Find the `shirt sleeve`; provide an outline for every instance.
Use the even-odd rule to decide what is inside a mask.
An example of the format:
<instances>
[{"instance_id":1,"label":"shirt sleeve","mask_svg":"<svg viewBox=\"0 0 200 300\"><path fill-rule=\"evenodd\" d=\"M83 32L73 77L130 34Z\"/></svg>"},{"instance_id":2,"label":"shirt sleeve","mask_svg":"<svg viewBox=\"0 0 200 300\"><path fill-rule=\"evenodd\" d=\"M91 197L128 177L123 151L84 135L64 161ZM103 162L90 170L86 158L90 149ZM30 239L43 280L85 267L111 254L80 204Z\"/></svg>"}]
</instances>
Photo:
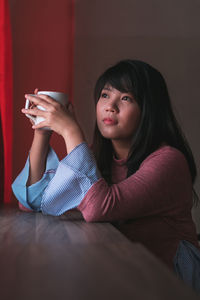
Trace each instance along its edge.
<instances>
[{"instance_id":1,"label":"shirt sleeve","mask_svg":"<svg viewBox=\"0 0 200 300\"><path fill-rule=\"evenodd\" d=\"M28 178L29 174L29 169L30 165L29 160L29 156L26 162L25 166L21 172L17 177L14 182L13 181L12 188L13 192L20 203L26 208L31 210L40 211L42 195L44 191L48 184L55 174L57 168L59 163L58 157L51 147L50 149L47 157L46 168L43 177L39 181L32 185L28 186L27 185Z\"/></svg>"},{"instance_id":2,"label":"shirt sleeve","mask_svg":"<svg viewBox=\"0 0 200 300\"><path fill-rule=\"evenodd\" d=\"M159 151L155 154L151 154L141 165L137 172L120 182L109 186L103 178L97 181L88 192L83 200L78 207L86 221L89 222L106 221L108 222L133 219L156 215L163 216L170 214L175 214L186 207L191 207L192 203L192 185L191 178L187 162L183 154L177 150L167 148Z\"/></svg>"},{"instance_id":3,"label":"shirt sleeve","mask_svg":"<svg viewBox=\"0 0 200 300\"><path fill-rule=\"evenodd\" d=\"M62 214L66 211L78 206L94 183L98 181L101 176L97 168L95 160L92 152L89 148L86 142L80 144L76 147L62 160L60 162L56 171L55 175L49 183L44 192L42 198L41 205L41 209L44 214L48 214L57 216Z\"/></svg>"}]
</instances>

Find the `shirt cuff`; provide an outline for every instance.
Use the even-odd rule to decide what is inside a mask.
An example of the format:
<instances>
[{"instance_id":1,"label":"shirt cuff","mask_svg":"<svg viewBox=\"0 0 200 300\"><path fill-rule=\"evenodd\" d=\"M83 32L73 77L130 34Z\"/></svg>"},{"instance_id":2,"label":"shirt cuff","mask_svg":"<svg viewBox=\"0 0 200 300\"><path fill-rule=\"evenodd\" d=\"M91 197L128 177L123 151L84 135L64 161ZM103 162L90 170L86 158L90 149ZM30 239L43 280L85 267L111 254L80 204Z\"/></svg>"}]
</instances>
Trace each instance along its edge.
<instances>
[{"instance_id":1,"label":"shirt cuff","mask_svg":"<svg viewBox=\"0 0 200 300\"><path fill-rule=\"evenodd\" d=\"M29 156L24 167L20 174L19 174L15 180L12 185L12 190L16 197L22 205L29 209L33 209L37 211L40 210L40 204L42 196L41 195L48 184L48 183L54 175L55 174L55 170L58 166L59 162L58 158L56 154L53 150L54 149L50 148L47 158L46 168L43 177L39 181L32 185L28 186L27 185L28 178L29 176L29 169L30 167Z\"/></svg>"},{"instance_id":2,"label":"shirt cuff","mask_svg":"<svg viewBox=\"0 0 200 300\"><path fill-rule=\"evenodd\" d=\"M43 196L41 204L41 209L44 214L57 215L61 215L66 211L76 207L80 204L85 195L94 183L101 177L96 165L96 163L93 154L86 143L82 143L77 146L60 162L54 177L50 183L45 190Z\"/></svg>"},{"instance_id":3,"label":"shirt cuff","mask_svg":"<svg viewBox=\"0 0 200 300\"><path fill-rule=\"evenodd\" d=\"M97 168L95 159L93 154L91 150L86 142L84 142L75 147L60 163L65 164L69 167L76 172L79 172L86 175L89 180L90 180L91 184L95 183L100 177L100 173Z\"/></svg>"}]
</instances>

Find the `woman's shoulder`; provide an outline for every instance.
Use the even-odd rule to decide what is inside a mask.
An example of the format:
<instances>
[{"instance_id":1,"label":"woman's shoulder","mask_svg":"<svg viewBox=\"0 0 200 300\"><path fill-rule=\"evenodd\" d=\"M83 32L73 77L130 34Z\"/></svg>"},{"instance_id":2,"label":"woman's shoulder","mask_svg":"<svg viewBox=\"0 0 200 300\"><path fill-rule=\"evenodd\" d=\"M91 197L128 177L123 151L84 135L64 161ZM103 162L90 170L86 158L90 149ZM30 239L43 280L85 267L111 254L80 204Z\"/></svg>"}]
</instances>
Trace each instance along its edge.
<instances>
[{"instance_id":1,"label":"woman's shoulder","mask_svg":"<svg viewBox=\"0 0 200 300\"><path fill-rule=\"evenodd\" d=\"M170 159L181 161L181 162L186 161L186 159L184 155L181 151L174 147L167 145L163 145L149 155L144 161L143 163L155 158L160 159Z\"/></svg>"},{"instance_id":2,"label":"woman's shoulder","mask_svg":"<svg viewBox=\"0 0 200 300\"><path fill-rule=\"evenodd\" d=\"M167 169L168 170L178 171L179 173L183 171L187 173L189 173L189 167L186 159L184 154L179 150L178 149L168 145L163 145L153 152L145 159L141 165L141 167L147 166L151 166L151 165L155 167L157 166L161 168L163 167Z\"/></svg>"},{"instance_id":3,"label":"woman's shoulder","mask_svg":"<svg viewBox=\"0 0 200 300\"><path fill-rule=\"evenodd\" d=\"M183 153L177 149L168 145L164 145L149 155L143 162L140 167L138 171L142 174L146 174L155 181L158 186L162 187L161 189L166 193L170 186L170 191L171 189L175 195L175 191L179 192L183 196L189 196L185 198L190 199L192 186L192 180L188 164L186 159Z\"/></svg>"}]
</instances>

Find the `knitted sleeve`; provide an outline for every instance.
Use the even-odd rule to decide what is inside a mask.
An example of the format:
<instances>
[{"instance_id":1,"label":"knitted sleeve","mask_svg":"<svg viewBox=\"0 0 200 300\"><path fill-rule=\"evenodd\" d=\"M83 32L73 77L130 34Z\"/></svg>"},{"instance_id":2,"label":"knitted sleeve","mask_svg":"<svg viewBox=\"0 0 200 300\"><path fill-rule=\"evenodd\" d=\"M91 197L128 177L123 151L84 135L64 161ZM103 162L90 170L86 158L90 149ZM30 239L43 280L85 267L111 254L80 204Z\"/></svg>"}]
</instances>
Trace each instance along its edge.
<instances>
[{"instance_id":1,"label":"knitted sleeve","mask_svg":"<svg viewBox=\"0 0 200 300\"><path fill-rule=\"evenodd\" d=\"M111 221L132 219L155 215L159 215L159 216L168 214L169 212L176 213L178 209L187 205L191 206L192 200L192 185L191 178L187 162L183 154L177 150L168 146L166 146L156 151L144 160L137 172L119 183L108 186L104 179L102 178L95 183L88 192L78 207L86 221L90 222L95 221Z\"/></svg>"}]
</instances>

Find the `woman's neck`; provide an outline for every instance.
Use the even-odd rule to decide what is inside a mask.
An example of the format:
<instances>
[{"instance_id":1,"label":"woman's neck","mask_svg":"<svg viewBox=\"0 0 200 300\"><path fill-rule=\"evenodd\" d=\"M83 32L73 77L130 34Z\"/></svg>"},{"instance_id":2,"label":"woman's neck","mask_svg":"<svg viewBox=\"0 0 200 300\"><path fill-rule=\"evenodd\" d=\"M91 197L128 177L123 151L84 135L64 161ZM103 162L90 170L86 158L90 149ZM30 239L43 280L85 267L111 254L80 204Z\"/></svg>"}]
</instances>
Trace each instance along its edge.
<instances>
[{"instance_id":1,"label":"woman's neck","mask_svg":"<svg viewBox=\"0 0 200 300\"><path fill-rule=\"evenodd\" d=\"M131 145L131 142L129 141L124 141L112 140L112 145L114 150L115 156L118 159L127 159L130 149Z\"/></svg>"}]
</instances>

